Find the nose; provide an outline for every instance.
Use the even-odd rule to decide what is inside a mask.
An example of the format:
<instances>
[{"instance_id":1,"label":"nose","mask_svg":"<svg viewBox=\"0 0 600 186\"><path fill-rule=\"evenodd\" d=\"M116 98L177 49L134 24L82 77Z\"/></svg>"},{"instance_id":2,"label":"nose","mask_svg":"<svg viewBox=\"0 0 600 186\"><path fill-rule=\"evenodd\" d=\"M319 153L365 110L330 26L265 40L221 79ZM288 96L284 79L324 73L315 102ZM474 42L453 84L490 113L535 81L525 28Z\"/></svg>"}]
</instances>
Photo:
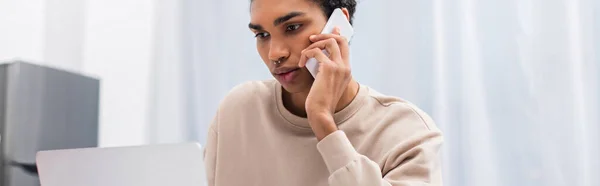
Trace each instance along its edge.
<instances>
[{"instance_id":1,"label":"nose","mask_svg":"<svg viewBox=\"0 0 600 186\"><path fill-rule=\"evenodd\" d=\"M285 43L280 40L276 40L275 38L271 38L271 40L269 52L269 58L272 62L276 62L278 61L282 63L290 56L289 48Z\"/></svg>"}]
</instances>

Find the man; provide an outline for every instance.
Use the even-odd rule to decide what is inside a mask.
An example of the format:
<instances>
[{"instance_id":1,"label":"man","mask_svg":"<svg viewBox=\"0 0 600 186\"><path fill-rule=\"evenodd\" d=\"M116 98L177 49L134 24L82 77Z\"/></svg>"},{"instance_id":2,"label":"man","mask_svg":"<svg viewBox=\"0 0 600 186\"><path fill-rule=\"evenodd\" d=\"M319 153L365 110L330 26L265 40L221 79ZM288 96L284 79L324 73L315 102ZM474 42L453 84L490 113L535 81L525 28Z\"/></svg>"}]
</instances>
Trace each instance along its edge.
<instances>
[{"instance_id":1,"label":"man","mask_svg":"<svg viewBox=\"0 0 600 186\"><path fill-rule=\"evenodd\" d=\"M334 34L319 34L335 8L341 8L351 23L357 2L352 0L252 0L250 9L251 19L249 26L256 37L256 47L262 59L276 80L270 80L245 83L234 88L223 100L209 129L205 158L210 186L256 185L261 186L322 186L437 185L441 185L441 171L438 153L442 140L441 133L429 116L413 105L401 99L383 95L353 79L351 75L348 43L335 29ZM305 67L306 61L314 57L320 64L319 74L314 79ZM327 50L329 57L323 53L323 48Z\"/></svg>"}]
</instances>

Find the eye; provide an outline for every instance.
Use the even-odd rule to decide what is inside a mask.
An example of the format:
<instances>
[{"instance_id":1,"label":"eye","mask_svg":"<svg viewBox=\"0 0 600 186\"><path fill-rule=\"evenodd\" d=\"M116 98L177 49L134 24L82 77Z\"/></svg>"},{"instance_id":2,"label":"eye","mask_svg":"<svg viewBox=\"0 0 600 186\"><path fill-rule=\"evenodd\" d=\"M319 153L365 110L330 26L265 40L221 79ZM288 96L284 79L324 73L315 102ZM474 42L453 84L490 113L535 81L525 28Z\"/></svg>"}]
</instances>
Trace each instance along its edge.
<instances>
[{"instance_id":1,"label":"eye","mask_svg":"<svg viewBox=\"0 0 600 186\"><path fill-rule=\"evenodd\" d=\"M259 32L261 33L256 33L255 38L261 39L265 39L264 38L269 36L269 34L264 32Z\"/></svg>"},{"instance_id":2,"label":"eye","mask_svg":"<svg viewBox=\"0 0 600 186\"><path fill-rule=\"evenodd\" d=\"M286 27L286 31L293 31L298 29L303 25L299 24L291 24L293 25L289 25Z\"/></svg>"}]
</instances>

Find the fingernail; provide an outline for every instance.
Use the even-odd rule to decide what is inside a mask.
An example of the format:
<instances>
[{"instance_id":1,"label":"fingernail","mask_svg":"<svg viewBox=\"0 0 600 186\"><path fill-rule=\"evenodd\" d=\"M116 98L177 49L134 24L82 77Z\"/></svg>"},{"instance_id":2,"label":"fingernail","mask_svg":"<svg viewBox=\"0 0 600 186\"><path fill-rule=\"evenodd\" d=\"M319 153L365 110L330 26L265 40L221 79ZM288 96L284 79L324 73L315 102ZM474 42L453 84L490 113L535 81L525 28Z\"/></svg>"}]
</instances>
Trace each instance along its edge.
<instances>
[{"instance_id":1,"label":"fingernail","mask_svg":"<svg viewBox=\"0 0 600 186\"><path fill-rule=\"evenodd\" d=\"M308 38L313 39L317 36L313 35L312 35Z\"/></svg>"}]
</instances>

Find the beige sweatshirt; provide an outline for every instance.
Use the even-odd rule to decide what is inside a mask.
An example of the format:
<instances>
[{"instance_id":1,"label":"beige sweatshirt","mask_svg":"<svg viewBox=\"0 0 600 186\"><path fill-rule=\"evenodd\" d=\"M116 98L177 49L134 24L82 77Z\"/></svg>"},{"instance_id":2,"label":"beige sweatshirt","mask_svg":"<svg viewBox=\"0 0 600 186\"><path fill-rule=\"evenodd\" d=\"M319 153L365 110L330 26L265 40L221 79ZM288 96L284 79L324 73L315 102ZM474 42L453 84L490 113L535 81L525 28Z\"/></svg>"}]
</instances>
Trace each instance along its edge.
<instances>
[{"instance_id":1,"label":"beige sweatshirt","mask_svg":"<svg viewBox=\"0 0 600 186\"><path fill-rule=\"evenodd\" d=\"M442 185L439 152L442 141L442 134L429 116L415 106L401 99L383 95L366 86L361 85L357 96L348 106L334 115L334 119L340 130L329 135L319 142L314 135L306 118L299 117L289 112L282 104L282 87L276 80L269 80L246 83L235 87L223 100L210 127L204 157L206 163L209 186L373 186Z\"/></svg>"}]
</instances>

